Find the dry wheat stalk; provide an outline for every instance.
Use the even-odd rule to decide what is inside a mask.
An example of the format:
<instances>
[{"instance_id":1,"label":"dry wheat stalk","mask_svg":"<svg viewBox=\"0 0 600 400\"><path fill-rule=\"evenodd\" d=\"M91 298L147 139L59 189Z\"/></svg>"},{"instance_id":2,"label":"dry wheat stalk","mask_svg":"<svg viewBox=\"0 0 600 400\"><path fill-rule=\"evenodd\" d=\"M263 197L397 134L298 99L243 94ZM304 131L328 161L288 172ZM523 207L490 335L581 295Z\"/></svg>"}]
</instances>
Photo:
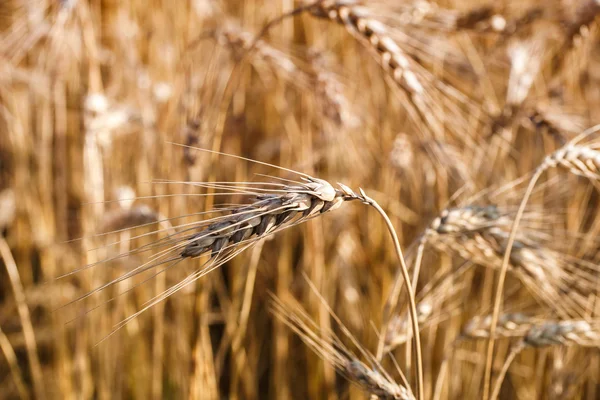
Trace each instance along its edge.
<instances>
[{"instance_id":1,"label":"dry wheat stalk","mask_svg":"<svg viewBox=\"0 0 600 400\"><path fill-rule=\"evenodd\" d=\"M11 224L15 217L16 211L16 201L15 196L13 191L9 189L5 189L0 192L0 233L7 227Z\"/></svg>"},{"instance_id":2,"label":"dry wheat stalk","mask_svg":"<svg viewBox=\"0 0 600 400\"><path fill-rule=\"evenodd\" d=\"M304 343L319 356L334 366L338 372L351 382L359 386L368 393L382 399L410 400L415 398L407 388L396 383L390 377L376 361L374 357L366 352L342 324L341 328L345 335L358 347L361 354L375 365L371 367L364 363L332 332L323 332L298 305L292 308L276 297L272 295L272 312L301 338Z\"/></svg>"},{"instance_id":3,"label":"dry wheat stalk","mask_svg":"<svg viewBox=\"0 0 600 400\"><path fill-rule=\"evenodd\" d=\"M510 229L500 267L500 274L494 296L494 305L486 356L486 361L484 373L484 399L488 398L495 338L495 331L502 303L506 274L510 267L511 256L516 244L519 225L524 215L527 203L534 190L535 186L540 178L549 168L561 165L573 173L588 177L593 184L597 185L597 176L594 172L598 168L596 163L597 157L596 144L591 142L586 145L581 145L582 141L598 133L600 126L594 126L583 132L560 149L547 157L544 161L532 174ZM571 296L562 296L568 300ZM512 351L513 357L516 351Z\"/></svg>"}]
</instances>

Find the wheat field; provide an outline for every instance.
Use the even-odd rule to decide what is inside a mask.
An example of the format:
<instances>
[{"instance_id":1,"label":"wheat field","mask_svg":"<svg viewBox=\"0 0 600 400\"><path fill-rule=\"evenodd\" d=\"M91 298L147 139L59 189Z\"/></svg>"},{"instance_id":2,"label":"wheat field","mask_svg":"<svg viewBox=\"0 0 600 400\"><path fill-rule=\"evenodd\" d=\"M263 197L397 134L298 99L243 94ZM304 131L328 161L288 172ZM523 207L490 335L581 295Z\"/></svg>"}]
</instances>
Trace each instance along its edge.
<instances>
[{"instance_id":1,"label":"wheat field","mask_svg":"<svg viewBox=\"0 0 600 400\"><path fill-rule=\"evenodd\" d=\"M600 59L600 1L594 0L369 0L0 0L0 399L596 399L600 397Z\"/></svg>"}]
</instances>

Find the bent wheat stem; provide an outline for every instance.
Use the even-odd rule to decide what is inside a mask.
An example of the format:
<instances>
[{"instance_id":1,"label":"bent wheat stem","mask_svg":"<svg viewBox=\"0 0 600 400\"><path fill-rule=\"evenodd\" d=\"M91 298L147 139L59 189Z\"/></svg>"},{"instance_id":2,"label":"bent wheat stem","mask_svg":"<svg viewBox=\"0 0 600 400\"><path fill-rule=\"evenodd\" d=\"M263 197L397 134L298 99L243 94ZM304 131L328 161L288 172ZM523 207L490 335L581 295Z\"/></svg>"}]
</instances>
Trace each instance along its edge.
<instances>
[{"instance_id":1,"label":"bent wheat stem","mask_svg":"<svg viewBox=\"0 0 600 400\"><path fill-rule=\"evenodd\" d=\"M423 370L420 337L420 331L418 325L418 321L415 298L407 267L403 255L399 240L391 221L385 212L377 202L366 195L364 191L360 188L361 199L364 203L374 208L382 217L391 236L394 243L395 251L400 263L402 275L407 286L407 290L410 309L411 322L414 338L415 358L416 362L417 388L417 398L422 399L424 395L423 376ZM382 360L385 343L385 339L389 324L389 318L385 316L378 344L376 356L378 361Z\"/></svg>"}]
</instances>

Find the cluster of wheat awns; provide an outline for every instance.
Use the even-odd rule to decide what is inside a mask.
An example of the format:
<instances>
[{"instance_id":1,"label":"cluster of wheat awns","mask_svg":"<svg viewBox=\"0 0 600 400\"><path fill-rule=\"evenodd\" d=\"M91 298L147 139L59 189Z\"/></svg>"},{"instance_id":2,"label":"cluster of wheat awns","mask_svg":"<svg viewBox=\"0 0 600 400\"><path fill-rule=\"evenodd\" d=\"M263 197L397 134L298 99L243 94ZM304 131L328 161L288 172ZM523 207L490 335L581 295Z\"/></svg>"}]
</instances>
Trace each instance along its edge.
<instances>
[{"instance_id":1,"label":"cluster of wheat awns","mask_svg":"<svg viewBox=\"0 0 600 400\"><path fill-rule=\"evenodd\" d=\"M0 1L0 257L5 277L0 286L0 398L95 398L261 398L265 392L276 398L360 398L366 395L387 399L524 398L597 398L600 356L588 348L600 348L600 273L599 238L600 140L597 116L600 109L600 0L503 1L379 0L316 0L272 1L200 0L144 2L5 0Z\"/></svg>"}]
</instances>

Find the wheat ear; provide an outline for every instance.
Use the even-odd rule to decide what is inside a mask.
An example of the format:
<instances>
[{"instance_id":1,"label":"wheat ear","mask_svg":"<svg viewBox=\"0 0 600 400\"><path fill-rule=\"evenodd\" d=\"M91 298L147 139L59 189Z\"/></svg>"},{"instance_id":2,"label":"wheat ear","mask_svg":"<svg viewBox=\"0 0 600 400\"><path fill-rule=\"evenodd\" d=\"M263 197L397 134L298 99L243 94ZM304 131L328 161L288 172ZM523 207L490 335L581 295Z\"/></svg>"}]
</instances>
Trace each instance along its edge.
<instances>
[{"instance_id":1,"label":"wheat ear","mask_svg":"<svg viewBox=\"0 0 600 400\"><path fill-rule=\"evenodd\" d=\"M597 323L583 320L568 320L566 321L546 321L536 324L529 328L522 340L515 344L512 348L503 366L497 379L491 396L491 400L497 400L500 391L502 382L514 358L524 349L528 347L537 348L552 346L577 346L595 348L600 347L600 330Z\"/></svg>"},{"instance_id":2,"label":"wheat ear","mask_svg":"<svg viewBox=\"0 0 600 400\"><path fill-rule=\"evenodd\" d=\"M498 325L495 332L496 338L511 338L516 337L520 338L524 337L532 326L534 326L536 320L529 315L522 313L507 313L501 315L498 320ZM477 316L468 321L461 333L461 337L471 339L480 339L489 338L489 333L492 320L492 315L485 316Z\"/></svg>"},{"instance_id":3,"label":"wheat ear","mask_svg":"<svg viewBox=\"0 0 600 400\"><path fill-rule=\"evenodd\" d=\"M276 297L272 295L272 312L293 331L297 334L307 346L323 359L332 364L341 375L362 388L368 393L380 399L414 400L414 397L408 389L394 382L385 372L374 357L361 348L357 341L343 325L338 321L343 332L359 349L363 356L376 366L370 367L359 359L334 333L320 329L299 306L292 308ZM323 335L327 336L327 340L323 340Z\"/></svg>"},{"instance_id":4,"label":"wheat ear","mask_svg":"<svg viewBox=\"0 0 600 400\"><path fill-rule=\"evenodd\" d=\"M484 400L489 399L489 391L495 335L495 331L500 311L502 299L502 295L512 249L515 241L519 224L523 216L527 202L532 193L536 183L542 175L548 168L556 166L562 166L568 168L568 170L576 174L592 178L593 183L597 177L592 172L596 167L595 163L596 159L597 151L588 146L589 150L584 150L586 147L579 145L581 141L599 131L600 126L595 126L583 132L565 146L547 157L544 161L535 171L530 179L529 183L519 207L512 225L501 267L496 290L494 297L494 307L486 355L486 362L484 376Z\"/></svg>"}]
</instances>

